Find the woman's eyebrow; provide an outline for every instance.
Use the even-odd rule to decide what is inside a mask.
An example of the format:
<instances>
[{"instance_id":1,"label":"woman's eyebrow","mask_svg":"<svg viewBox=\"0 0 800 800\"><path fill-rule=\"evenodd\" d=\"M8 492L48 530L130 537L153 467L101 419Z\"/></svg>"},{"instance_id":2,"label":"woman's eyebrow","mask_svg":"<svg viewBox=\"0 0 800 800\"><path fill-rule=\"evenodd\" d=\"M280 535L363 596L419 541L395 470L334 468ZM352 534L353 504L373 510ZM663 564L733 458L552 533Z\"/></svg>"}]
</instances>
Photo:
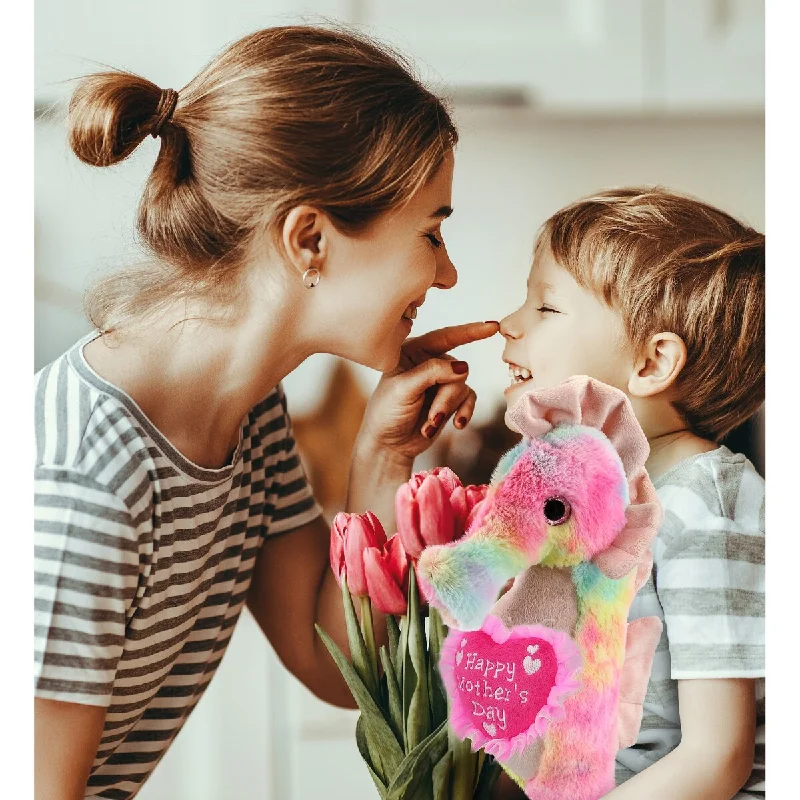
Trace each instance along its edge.
<instances>
[{"instance_id":1,"label":"woman's eyebrow","mask_svg":"<svg viewBox=\"0 0 800 800\"><path fill-rule=\"evenodd\" d=\"M450 216L453 212L453 208L448 205L444 205L439 208L429 216L432 218L437 218L444 219Z\"/></svg>"}]
</instances>

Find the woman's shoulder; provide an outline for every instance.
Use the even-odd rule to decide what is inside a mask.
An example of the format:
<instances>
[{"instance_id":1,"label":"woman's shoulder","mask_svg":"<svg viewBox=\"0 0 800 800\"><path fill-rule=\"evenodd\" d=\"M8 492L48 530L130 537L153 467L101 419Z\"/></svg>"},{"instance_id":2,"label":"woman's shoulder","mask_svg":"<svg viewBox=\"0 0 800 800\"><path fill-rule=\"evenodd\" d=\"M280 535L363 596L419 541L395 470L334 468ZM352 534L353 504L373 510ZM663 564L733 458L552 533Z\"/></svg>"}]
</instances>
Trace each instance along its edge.
<instances>
[{"instance_id":1,"label":"woman's shoulder","mask_svg":"<svg viewBox=\"0 0 800 800\"><path fill-rule=\"evenodd\" d=\"M127 471L146 471L147 466L132 456L147 450L141 431L124 402L104 390L103 386L87 375L80 362L80 348L92 337L85 337L34 375L34 418L35 466L55 475L67 476L86 485L105 485L110 466L127 462Z\"/></svg>"},{"instance_id":2,"label":"woman's shoulder","mask_svg":"<svg viewBox=\"0 0 800 800\"><path fill-rule=\"evenodd\" d=\"M289 436L291 431L291 425L287 399L282 384L279 383L250 411L248 421L251 432L261 436L268 435L273 436L279 433Z\"/></svg>"}]
</instances>

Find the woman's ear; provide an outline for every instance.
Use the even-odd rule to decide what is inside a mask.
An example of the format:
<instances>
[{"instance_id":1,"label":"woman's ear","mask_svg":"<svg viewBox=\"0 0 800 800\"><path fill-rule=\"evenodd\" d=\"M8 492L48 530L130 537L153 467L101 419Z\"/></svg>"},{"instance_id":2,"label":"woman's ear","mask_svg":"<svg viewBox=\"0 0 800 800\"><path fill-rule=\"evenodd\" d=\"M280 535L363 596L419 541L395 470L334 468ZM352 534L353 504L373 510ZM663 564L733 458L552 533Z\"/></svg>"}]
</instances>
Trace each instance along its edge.
<instances>
[{"instance_id":1,"label":"woman's ear","mask_svg":"<svg viewBox=\"0 0 800 800\"><path fill-rule=\"evenodd\" d=\"M687 359L686 347L680 336L670 332L660 332L651 337L634 366L628 385L628 393L633 397L651 397L667 390L673 385L684 366Z\"/></svg>"},{"instance_id":2,"label":"woman's ear","mask_svg":"<svg viewBox=\"0 0 800 800\"><path fill-rule=\"evenodd\" d=\"M319 209L306 205L293 207L284 221L282 228L282 243L287 258L301 275L308 269L314 268L321 271L327 254L328 242L328 219Z\"/></svg>"}]
</instances>

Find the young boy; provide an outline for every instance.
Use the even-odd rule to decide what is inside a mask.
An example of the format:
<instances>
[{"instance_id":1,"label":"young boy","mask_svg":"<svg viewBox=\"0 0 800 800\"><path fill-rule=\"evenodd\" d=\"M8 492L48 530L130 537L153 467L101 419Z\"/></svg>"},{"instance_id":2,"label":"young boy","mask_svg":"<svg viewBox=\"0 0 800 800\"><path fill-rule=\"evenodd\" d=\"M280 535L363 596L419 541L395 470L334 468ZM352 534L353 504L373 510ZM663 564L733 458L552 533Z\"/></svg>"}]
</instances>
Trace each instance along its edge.
<instances>
[{"instance_id":1,"label":"young boy","mask_svg":"<svg viewBox=\"0 0 800 800\"><path fill-rule=\"evenodd\" d=\"M723 800L764 797L764 481L744 456L735 454L717 442L757 410L764 400L764 236L714 207L661 189L630 188L606 191L568 206L548 219L538 236L524 305L500 323L513 382L505 392L509 409L530 388L553 385L574 374L586 374L625 391L651 446L647 467L664 509L664 522L653 547L654 563L651 577L635 598L629 619L657 614L665 623L649 682L638 744L617 754L617 786L608 800Z\"/></svg>"}]
</instances>

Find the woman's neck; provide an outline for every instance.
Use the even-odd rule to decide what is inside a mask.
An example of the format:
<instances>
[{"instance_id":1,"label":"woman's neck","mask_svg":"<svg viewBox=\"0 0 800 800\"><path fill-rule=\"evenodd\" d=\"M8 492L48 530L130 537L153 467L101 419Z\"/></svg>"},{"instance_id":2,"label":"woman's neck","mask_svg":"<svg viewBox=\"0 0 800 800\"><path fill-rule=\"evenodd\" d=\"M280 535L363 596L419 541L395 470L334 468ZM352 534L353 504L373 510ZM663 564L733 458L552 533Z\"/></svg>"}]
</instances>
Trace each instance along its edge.
<instances>
[{"instance_id":1,"label":"woman's neck","mask_svg":"<svg viewBox=\"0 0 800 800\"><path fill-rule=\"evenodd\" d=\"M279 287L272 287L272 292L260 293L259 302L238 314L235 320L212 318L203 310L181 302L167 309L155 319L126 334L107 334L92 341L83 351L88 363L99 375L131 396L161 433L190 461L206 468L216 468L226 465L237 444L241 423L246 414L311 353L314 348L301 343L298 307L280 294Z\"/></svg>"}]
</instances>

